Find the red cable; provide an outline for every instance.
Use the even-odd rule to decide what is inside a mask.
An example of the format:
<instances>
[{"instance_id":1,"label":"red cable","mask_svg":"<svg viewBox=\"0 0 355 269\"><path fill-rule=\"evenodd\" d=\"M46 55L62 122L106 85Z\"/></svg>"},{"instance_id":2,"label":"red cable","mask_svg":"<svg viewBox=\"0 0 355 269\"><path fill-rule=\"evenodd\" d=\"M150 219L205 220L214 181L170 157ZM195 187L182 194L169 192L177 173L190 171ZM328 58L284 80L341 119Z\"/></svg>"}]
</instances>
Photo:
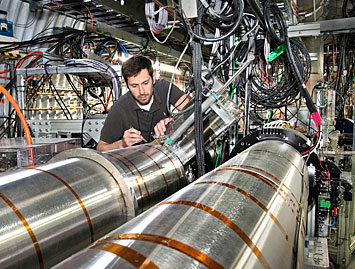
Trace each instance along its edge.
<instances>
[{"instance_id":1,"label":"red cable","mask_svg":"<svg viewBox=\"0 0 355 269\"><path fill-rule=\"evenodd\" d=\"M10 69L6 69L8 70L5 70L1 72L0 73L1 74L2 74L6 73L10 71Z\"/></svg>"},{"instance_id":2,"label":"red cable","mask_svg":"<svg viewBox=\"0 0 355 269\"><path fill-rule=\"evenodd\" d=\"M108 97L108 99L106 105L106 110L108 110L108 106L110 101L111 95L111 91Z\"/></svg>"}]
</instances>

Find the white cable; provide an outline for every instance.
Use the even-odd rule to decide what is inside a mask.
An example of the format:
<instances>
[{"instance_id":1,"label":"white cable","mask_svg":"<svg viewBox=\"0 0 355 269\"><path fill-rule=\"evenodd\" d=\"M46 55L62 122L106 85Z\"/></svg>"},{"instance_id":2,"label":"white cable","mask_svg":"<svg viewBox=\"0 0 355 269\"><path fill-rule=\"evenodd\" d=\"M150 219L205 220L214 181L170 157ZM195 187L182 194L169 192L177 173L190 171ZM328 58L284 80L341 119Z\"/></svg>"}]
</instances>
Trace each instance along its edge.
<instances>
[{"instance_id":1,"label":"white cable","mask_svg":"<svg viewBox=\"0 0 355 269\"><path fill-rule=\"evenodd\" d=\"M166 8L160 8L156 13L155 10L155 3L149 0L145 2L145 15L151 31L155 32L155 33L163 30L166 26L168 22L168 12L164 9ZM158 18L158 22L156 22L155 17L156 14L159 14Z\"/></svg>"},{"instance_id":2,"label":"white cable","mask_svg":"<svg viewBox=\"0 0 355 269\"><path fill-rule=\"evenodd\" d=\"M273 129L271 128L284 129L289 128L290 124L288 121L278 120L277 121L273 121L269 123L265 123L263 127L265 129Z\"/></svg>"},{"instance_id":3,"label":"white cable","mask_svg":"<svg viewBox=\"0 0 355 269\"><path fill-rule=\"evenodd\" d=\"M223 45L223 43L222 41L218 41L213 43L210 55L210 57L208 65L208 69L211 70L212 68L212 64L215 54L221 61L223 60L223 56L219 53L218 48ZM222 2L220 0L216 2L213 8L214 11L218 13L224 12L223 11L223 7L221 11L221 6ZM220 35L221 33L219 28L217 26L216 29L214 37L216 38L220 37ZM228 4L229 3L225 2L224 7L225 8Z\"/></svg>"},{"instance_id":4,"label":"white cable","mask_svg":"<svg viewBox=\"0 0 355 269\"><path fill-rule=\"evenodd\" d=\"M307 157L311 154L316 150L318 149L321 144L322 136L322 125L320 125L319 128L319 137L317 143L312 150L308 153L302 156L303 158Z\"/></svg>"},{"instance_id":5,"label":"white cable","mask_svg":"<svg viewBox=\"0 0 355 269\"><path fill-rule=\"evenodd\" d=\"M193 39L191 36L190 39L188 43L187 43L178 60L175 66L175 69L177 69L181 61L189 46ZM172 74L168 91L167 98L167 108L169 113L171 114L169 101L171 92L172 84L172 82L174 78L174 74ZM178 112L178 113L183 111L183 109Z\"/></svg>"},{"instance_id":6,"label":"white cable","mask_svg":"<svg viewBox=\"0 0 355 269\"><path fill-rule=\"evenodd\" d=\"M269 60L270 48L270 42L268 33L265 37L264 42L264 56L267 64L269 64Z\"/></svg>"},{"instance_id":7,"label":"white cable","mask_svg":"<svg viewBox=\"0 0 355 269\"><path fill-rule=\"evenodd\" d=\"M152 35L155 40L156 41L161 44L164 44L169 38L174 29L176 22L176 15L174 10L174 22L172 27L168 34L164 40L165 41L160 41L155 35L151 28L150 29Z\"/></svg>"},{"instance_id":8,"label":"white cable","mask_svg":"<svg viewBox=\"0 0 355 269\"><path fill-rule=\"evenodd\" d=\"M222 47L222 41L218 41L213 43L210 55L210 57L208 65L208 69L211 69L212 65L212 60L213 62L214 55L217 55L218 58L217 52L219 55L218 50L218 49L221 45ZM214 37L216 38L220 36L220 32L219 28L216 28L215 36Z\"/></svg>"},{"instance_id":9,"label":"white cable","mask_svg":"<svg viewBox=\"0 0 355 269\"><path fill-rule=\"evenodd\" d=\"M176 14L174 9L174 22L172 27L168 34L164 40L165 41L160 41L155 35L167 27L168 21L168 13L166 9L169 6L165 6L161 7L156 11L155 10L155 3L149 0L145 2L145 12L147 21L149 25L150 31L152 35L156 42L163 44L167 41L174 29L176 22ZM157 23L154 16L158 14L159 14L158 18L158 22Z\"/></svg>"}]
</instances>

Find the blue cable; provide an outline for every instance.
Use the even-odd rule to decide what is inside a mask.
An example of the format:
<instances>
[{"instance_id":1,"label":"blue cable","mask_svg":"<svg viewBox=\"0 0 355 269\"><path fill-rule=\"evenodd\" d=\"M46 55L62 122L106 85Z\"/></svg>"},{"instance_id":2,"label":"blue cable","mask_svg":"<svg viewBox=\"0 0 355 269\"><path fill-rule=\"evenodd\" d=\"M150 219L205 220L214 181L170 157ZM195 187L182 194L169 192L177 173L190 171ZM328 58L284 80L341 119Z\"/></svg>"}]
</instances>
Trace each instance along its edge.
<instances>
[{"instance_id":1,"label":"blue cable","mask_svg":"<svg viewBox=\"0 0 355 269\"><path fill-rule=\"evenodd\" d=\"M324 224L330 227L334 226L335 224L335 217L333 217L333 221L332 224L329 224L324 221L323 222Z\"/></svg>"},{"instance_id":2,"label":"blue cable","mask_svg":"<svg viewBox=\"0 0 355 269\"><path fill-rule=\"evenodd\" d=\"M119 43L120 46L122 50L126 57L128 57L128 51L127 50L123 44Z\"/></svg>"},{"instance_id":3,"label":"blue cable","mask_svg":"<svg viewBox=\"0 0 355 269\"><path fill-rule=\"evenodd\" d=\"M103 52L103 47L104 47L110 42L108 41L104 43L101 47L102 47L100 52L99 54L100 58Z\"/></svg>"},{"instance_id":4,"label":"blue cable","mask_svg":"<svg viewBox=\"0 0 355 269\"><path fill-rule=\"evenodd\" d=\"M122 50L126 57L130 56L129 55L127 50L125 46L119 42L119 44ZM103 47L104 47L110 42L109 41L105 42L101 47L101 50L99 54L99 56L102 56L103 51Z\"/></svg>"}]
</instances>

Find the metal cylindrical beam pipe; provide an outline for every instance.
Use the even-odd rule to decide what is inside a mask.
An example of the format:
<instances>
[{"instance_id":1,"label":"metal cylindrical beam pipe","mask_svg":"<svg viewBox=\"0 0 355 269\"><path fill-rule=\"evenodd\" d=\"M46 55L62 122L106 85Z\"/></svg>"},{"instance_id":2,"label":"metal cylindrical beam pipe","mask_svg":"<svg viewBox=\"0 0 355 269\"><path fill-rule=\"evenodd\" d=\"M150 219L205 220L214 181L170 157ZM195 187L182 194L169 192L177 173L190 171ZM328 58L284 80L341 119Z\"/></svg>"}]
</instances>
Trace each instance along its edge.
<instances>
[{"instance_id":1,"label":"metal cylindrical beam pipe","mask_svg":"<svg viewBox=\"0 0 355 269\"><path fill-rule=\"evenodd\" d=\"M82 149L75 149L58 154L53 163L3 174L0 178L0 268L47 268L52 266L83 248L127 221L170 195L185 185L182 165L176 157L164 147L151 145L143 145L104 153L92 150Z\"/></svg>"},{"instance_id":2,"label":"metal cylindrical beam pipe","mask_svg":"<svg viewBox=\"0 0 355 269\"><path fill-rule=\"evenodd\" d=\"M304 162L300 154L291 146L280 141L264 141L254 145L227 162L170 197L144 214L135 218L98 241L86 249L59 264L54 268L89 268L100 263L100 268L129 268L133 265L137 267L147 264L153 268L226 268L293 268L295 264L304 265L301 256L296 256L300 246L303 254L303 240L305 229L305 213L307 202L308 188L307 175L303 173Z\"/></svg>"},{"instance_id":3,"label":"metal cylindrical beam pipe","mask_svg":"<svg viewBox=\"0 0 355 269\"><path fill-rule=\"evenodd\" d=\"M129 150L121 150L111 151L103 153L106 158L110 159L118 165L127 185L134 191L133 198L138 202L135 202L136 208L136 213L140 213L166 198L187 185L187 182L184 176L184 170L180 161L173 152L164 146L148 144L138 146L130 147Z\"/></svg>"}]
</instances>

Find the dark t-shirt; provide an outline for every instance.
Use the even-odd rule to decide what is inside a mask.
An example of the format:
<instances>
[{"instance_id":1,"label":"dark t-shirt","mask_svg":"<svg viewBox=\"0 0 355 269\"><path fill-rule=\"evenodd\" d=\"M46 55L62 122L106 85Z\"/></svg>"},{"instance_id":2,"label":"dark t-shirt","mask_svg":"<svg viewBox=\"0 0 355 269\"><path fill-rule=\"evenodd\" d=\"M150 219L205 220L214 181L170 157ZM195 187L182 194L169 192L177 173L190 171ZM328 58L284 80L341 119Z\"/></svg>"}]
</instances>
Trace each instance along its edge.
<instances>
[{"instance_id":1,"label":"dark t-shirt","mask_svg":"<svg viewBox=\"0 0 355 269\"><path fill-rule=\"evenodd\" d=\"M117 100L117 102L111 107L102 130L100 140L110 144L121 139L122 139L124 132L132 127L141 131L143 137L148 141L152 141L153 139L155 125L162 119L169 117L168 110L166 104L167 97L169 86L169 82L164 80L157 80L153 90L154 100L149 111L142 110L137 104L132 95L129 91ZM170 104L174 105L184 93L179 88L174 85L172 85L170 97Z\"/></svg>"}]
</instances>

